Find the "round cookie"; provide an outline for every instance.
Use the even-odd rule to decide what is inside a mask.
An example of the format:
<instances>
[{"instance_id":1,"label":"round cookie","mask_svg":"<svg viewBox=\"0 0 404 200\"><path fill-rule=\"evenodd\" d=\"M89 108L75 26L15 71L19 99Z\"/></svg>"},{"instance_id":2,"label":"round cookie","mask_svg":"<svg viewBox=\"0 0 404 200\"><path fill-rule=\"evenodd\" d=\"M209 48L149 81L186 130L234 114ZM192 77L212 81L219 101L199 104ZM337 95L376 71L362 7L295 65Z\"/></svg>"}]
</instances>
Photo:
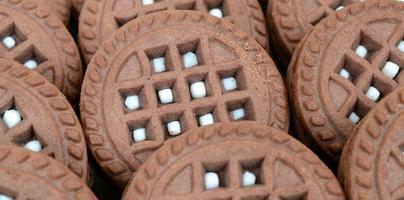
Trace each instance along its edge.
<instances>
[{"instance_id":1,"label":"round cookie","mask_svg":"<svg viewBox=\"0 0 404 200\"><path fill-rule=\"evenodd\" d=\"M119 1L113 0L87 0L80 17L79 28L80 47L87 63L89 62L92 56L105 39L115 32L119 28L131 20L143 15L165 10L195 10L204 12L227 20L235 24L255 39L266 49L268 49L268 39L264 15L257 0L234 0L228 1L212 0L208 1L204 0L167 0L163 1L153 0L138 0L140 1L124 0Z\"/></svg>"},{"instance_id":2,"label":"round cookie","mask_svg":"<svg viewBox=\"0 0 404 200\"><path fill-rule=\"evenodd\" d=\"M287 134L275 129L252 122L239 122L237 123L224 123L191 130L188 133L167 142L149 158L133 177L123 196L123 200L148 199L213 199L314 199L318 200L345 199L337 180L329 169L322 163L318 157L302 144Z\"/></svg>"},{"instance_id":3,"label":"round cookie","mask_svg":"<svg viewBox=\"0 0 404 200\"><path fill-rule=\"evenodd\" d=\"M43 8L47 10L52 14L58 17L64 24L69 24L70 12L72 5L72 4L71 0L34 0L32 1L37 1L38 5L43 6Z\"/></svg>"},{"instance_id":4,"label":"round cookie","mask_svg":"<svg viewBox=\"0 0 404 200\"><path fill-rule=\"evenodd\" d=\"M13 59L23 64L28 68L38 72L50 82L57 86L68 98L72 103L78 96L82 78L82 69L79 52L73 39L62 22L45 10L38 7L37 2L29 0L21 0L17 1L0 1L0 18L1 22L0 31L0 57Z\"/></svg>"},{"instance_id":5,"label":"round cookie","mask_svg":"<svg viewBox=\"0 0 404 200\"><path fill-rule=\"evenodd\" d=\"M71 0L73 5L76 10L76 11L80 13L81 10L86 0Z\"/></svg>"},{"instance_id":6,"label":"round cookie","mask_svg":"<svg viewBox=\"0 0 404 200\"><path fill-rule=\"evenodd\" d=\"M121 186L125 185L133 173L147 158L152 152L163 144L165 140L176 136L191 128L207 125L217 122L240 120L252 120L287 131L289 124L289 114L286 93L281 76L265 50L254 40L227 22L200 12L190 11L164 11L139 18L129 23L117 32L99 48L89 65L84 79L80 104L81 117L90 147L97 161Z\"/></svg>"},{"instance_id":7,"label":"round cookie","mask_svg":"<svg viewBox=\"0 0 404 200\"><path fill-rule=\"evenodd\" d=\"M358 2L361 0L343 0L345 1L337 0L268 0L267 15L267 21L270 28L271 41L275 47L273 52L286 69L293 53L299 43L305 35L311 31L316 24L329 15L335 12L354 2Z\"/></svg>"},{"instance_id":8,"label":"round cookie","mask_svg":"<svg viewBox=\"0 0 404 200\"><path fill-rule=\"evenodd\" d=\"M290 97L294 109L294 113L298 125L296 129L301 140L309 141L320 148L318 153L323 153L337 162L344 144L356 126L370 109L376 106L377 102L387 95L403 82L404 74L400 72L404 65L404 29L402 25L404 17L404 3L389 1L370 1L365 3L350 5L336 14L328 17L317 25L309 35L300 43L294 56L288 72L288 77Z\"/></svg>"},{"instance_id":9,"label":"round cookie","mask_svg":"<svg viewBox=\"0 0 404 200\"><path fill-rule=\"evenodd\" d=\"M69 103L63 95L53 86L37 73L27 69L17 62L5 59L0 59L0 144L11 144L21 146L36 152L41 152L62 162L85 181L89 180L88 169L86 143L81 125Z\"/></svg>"},{"instance_id":10,"label":"round cookie","mask_svg":"<svg viewBox=\"0 0 404 200\"><path fill-rule=\"evenodd\" d=\"M346 145L342 154L339 169L339 175L341 182L345 187L346 194L350 200L365 199L383 200L388 199L404 199L404 135L403 131L404 111L404 87L401 86L386 97L370 112L367 115L363 121L358 127Z\"/></svg>"},{"instance_id":11,"label":"round cookie","mask_svg":"<svg viewBox=\"0 0 404 200\"><path fill-rule=\"evenodd\" d=\"M81 179L59 162L51 158L38 153L32 152L16 146L0 145L0 199L4 200L23 199L33 199L50 200L54 199L63 200L86 200L91 199L96 200L96 197Z\"/></svg>"}]
</instances>

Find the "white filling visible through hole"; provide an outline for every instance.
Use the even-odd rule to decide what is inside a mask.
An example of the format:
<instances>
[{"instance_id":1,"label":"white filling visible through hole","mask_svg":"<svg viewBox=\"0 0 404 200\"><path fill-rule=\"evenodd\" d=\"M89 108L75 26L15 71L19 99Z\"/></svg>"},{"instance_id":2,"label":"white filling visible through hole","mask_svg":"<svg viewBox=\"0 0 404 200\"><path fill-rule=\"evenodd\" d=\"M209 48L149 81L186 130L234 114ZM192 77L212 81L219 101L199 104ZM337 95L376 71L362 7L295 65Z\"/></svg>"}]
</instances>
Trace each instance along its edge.
<instances>
[{"instance_id":1,"label":"white filling visible through hole","mask_svg":"<svg viewBox=\"0 0 404 200\"><path fill-rule=\"evenodd\" d=\"M37 140L33 140L29 142L24 145L25 148L35 152L38 152L42 150L42 146L40 142Z\"/></svg>"},{"instance_id":2,"label":"white filling visible through hole","mask_svg":"<svg viewBox=\"0 0 404 200\"><path fill-rule=\"evenodd\" d=\"M190 90L192 98L196 99L206 97L207 94L205 84L203 81L199 81L199 82L192 83L190 86Z\"/></svg>"},{"instance_id":3,"label":"white filling visible through hole","mask_svg":"<svg viewBox=\"0 0 404 200\"><path fill-rule=\"evenodd\" d=\"M212 114L211 113L207 113L209 114L206 114L202 116L199 117L199 122L200 126L205 126L210 125L214 123L214 118Z\"/></svg>"},{"instance_id":4,"label":"white filling visible through hole","mask_svg":"<svg viewBox=\"0 0 404 200\"><path fill-rule=\"evenodd\" d=\"M251 186L256 184L256 176L255 174L248 171L247 171L243 173L243 186L246 187Z\"/></svg>"},{"instance_id":5,"label":"white filling visible through hole","mask_svg":"<svg viewBox=\"0 0 404 200\"><path fill-rule=\"evenodd\" d=\"M221 9L219 8L214 8L210 10L209 9L209 14L216 17L221 18L223 17L223 13Z\"/></svg>"},{"instance_id":6,"label":"white filling visible through hole","mask_svg":"<svg viewBox=\"0 0 404 200\"><path fill-rule=\"evenodd\" d=\"M22 118L20 114L17 110L13 109L6 111L3 116L3 119L8 128L12 128L22 121Z\"/></svg>"},{"instance_id":7,"label":"white filling visible through hole","mask_svg":"<svg viewBox=\"0 0 404 200\"><path fill-rule=\"evenodd\" d=\"M179 121L174 121L167 123L167 125L168 133L172 136L176 136L180 134L181 134L182 130L181 129L181 125Z\"/></svg>"},{"instance_id":8,"label":"white filling visible through hole","mask_svg":"<svg viewBox=\"0 0 404 200\"><path fill-rule=\"evenodd\" d=\"M6 195L0 194L0 200L12 200L14 199Z\"/></svg>"},{"instance_id":9,"label":"white filling visible through hole","mask_svg":"<svg viewBox=\"0 0 404 200\"><path fill-rule=\"evenodd\" d=\"M334 10L338 11L343 9L344 7L345 6L341 5L339 6Z\"/></svg>"},{"instance_id":10,"label":"white filling visible through hole","mask_svg":"<svg viewBox=\"0 0 404 200\"><path fill-rule=\"evenodd\" d=\"M397 47L401 52L404 52L404 40L400 42Z\"/></svg>"},{"instance_id":11,"label":"white filling visible through hole","mask_svg":"<svg viewBox=\"0 0 404 200\"><path fill-rule=\"evenodd\" d=\"M30 69L35 69L38 65L38 64L35 60L31 59L29 60L27 60L24 64L24 66Z\"/></svg>"},{"instance_id":12,"label":"white filling visible through hole","mask_svg":"<svg viewBox=\"0 0 404 200\"><path fill-rule=\"evenodd\" d=\"M2 41L5 46L9 49L11 49L15 47L16 43L15 39L11 36L5 36L7 37L3 38L3 41Z\"/></svg>"},{"instance_id":13,"label":"white filling visible through hole","mask_svg":"<svg viewBox=\"0 0 404 200\"><path fill-rule=\"evenodd\" d=\"M364 58L365 58L368 53L368 51L365 46L361 45L359 45L356 49L355 51L358 56Z\"/></svg>"},{"instance_id":14,"label":"white filling visible through hole","mask_svg":"<svg viewBox=\"0 0 404 200\"><path fill-rule=\"evenodd\" d=\"M125 106L130 110L138 110L141 106L140 102L139 97L138 95L129 95L131 96L127 96L124 102Z\"/></svg>"},{"instance_id":15,"label":"white filling visible through hole","mask_svg":"<svg viewBox=\"0 0 404 200\"><path fill-rule=\"evenodd\" d=\"M146 129L144 128L136 128L138 129L134 129L133 132L133 140L136 142L140 142L146 140Z\"/></svg>"},{"instance_id":16,"label":"white filling visible through hole","mask_svg":"<svg viewBox=\"0 0 404 200\"><path fill-rule=\"evenodd\" d=\"M163 57L157 57L159 58L154 58L152 61L153 69L154 67L154 72L159 73L166 71L165 60L165 58Z\"/></svg>"},{"instance_id":17,"label":"white filling visible through hole","mask_svg":"<svg viewBox=\"0 0 404 200\"><path fill-rule=\"evenodd\" d=\"M239 108L237 109L236 109L232 111L231 110L231 115L234 121L235 120L239 120L245 117L245 110L243 108Z\"/></svg>"},{"instance_id":18,"label":"white filling visible through hole","mask_svg":"<svg viewBox=\"0 0 404 200\"><path fill-rule=\"evenodd\" d=\"M340 70L339 75L343 77L344 78L349 79L350 75L350 74L347 70L343 69L341 69L341 72Z\"/></svg>"},{"instance_id":19,"label":"white filling visible through hole","mask_svg":"<svg viewBox=\"0 0 404 200\"><path fill-rule=\"evenodd\" d=\"M192 52L189 52L183 55L183 59L184 67L186 68L190 68L195 66L198 65L198 61L197 56L196 54Z\"/></svg>"},{"instance_id":20,"label":"white filling visible through hole","mask_svg":"<svg viewBox=\"0 0 404 200\"><path fill-rule=\"evenodd\" d=\"M217 173L213 172L207 172L205 175L205 181L204 179L205 185L205 189L210 190L210 189L214 189L219 187L219 175L218 177Z\"/></svg>"},{"instance_id":21,"label":"white filling visible through hole","mask_svg":"<svg viewBox=\"0 0 404 200\"><path fill-rule=\"evenodd\" d=\"M398 65L390 61L386 62L386 63L382 69L382 73L388 77L392 79L398 74L399 70L400 69Z\"/></svg>"},{"instance_id":22,"label":"white filling visible through hole","mask_svg":"<svg viewBox=\"0 0 404 200\"><path fill-rule=\"evenodd\" d=\"M158 91L158 95L159 97L160 103L164 104L168 104L173 102L174 100L173 94L171 89L163 89Z\"/></svg>"},{"instance_id":23,"label":"white filling visible through hole","mask_svg":"<svg viewBox=\"0 0 404 200\"><path fill-rule=\"evenodd\" d=\"M379 99L380 95L380 91L376 88L372 86L370 86L366 92L366 95L369 99L373 101L377 101Z\"/></svg>"},{"instance_id":24,"label":"white filling visible through hole","mask_svg":"<svg viewBox=\"0 0 404 200\"><path fill-rule=\"evenodd\" d=\"M222 79L223 86L225 91L231 91L237 89L237 83L235 78L233 77L228 77L230 78L226 78Z\"/></svg>"},{"instance_id":25,"label":"white filling visible through hole","mask_svg":"<svg viewBox=\"0 0 404 200\"><path fill-rule=\"evenodd\" d=\"M354 112L353 112L349 115L348 119L354 124L356 124L360 121L360 117Z\"/></svg>"},{"instance_id":26,"label":"white filling visible through hole","mask_svg":"<svg viewBox=\"0 0 404 200\"><path fill-rule=\"evenodd\" d=\"M148 5L153 4L156 2L153 0L142 0L143 5Z\"/></svg>"}]
</instances>

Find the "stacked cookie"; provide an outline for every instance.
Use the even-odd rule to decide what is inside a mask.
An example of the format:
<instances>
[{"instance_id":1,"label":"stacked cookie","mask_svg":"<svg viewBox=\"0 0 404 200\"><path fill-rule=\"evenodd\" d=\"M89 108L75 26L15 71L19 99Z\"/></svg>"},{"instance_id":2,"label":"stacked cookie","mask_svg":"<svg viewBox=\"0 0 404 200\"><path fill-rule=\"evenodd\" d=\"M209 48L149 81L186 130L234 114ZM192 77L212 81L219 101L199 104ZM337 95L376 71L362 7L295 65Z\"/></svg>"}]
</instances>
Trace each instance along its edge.
<instances>
[{"instance_id":1,"label":"stacked cookie","mask_svg":"<svg viewBox=\"0 0 404 200\"><path fill-rule=\"evenodd\" d=\"M404 2L389 0L347 1L295 0L42 0L0 0L0 75L0 181L0 199L182 199L400 199L404 198L404 135L402 131L404 94L403 76L404 60Z\"/></svg>"}]
</instances>

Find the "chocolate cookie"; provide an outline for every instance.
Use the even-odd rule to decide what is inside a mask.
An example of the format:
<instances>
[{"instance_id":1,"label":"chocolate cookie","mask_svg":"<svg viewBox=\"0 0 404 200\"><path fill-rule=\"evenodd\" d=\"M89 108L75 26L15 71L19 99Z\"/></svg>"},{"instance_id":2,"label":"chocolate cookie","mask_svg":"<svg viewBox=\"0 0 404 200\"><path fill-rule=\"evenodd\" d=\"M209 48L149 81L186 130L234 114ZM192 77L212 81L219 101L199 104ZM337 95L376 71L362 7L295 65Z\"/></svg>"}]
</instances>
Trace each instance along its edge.
<instances>
[{"instance_id":1,"label":"chocolate cookie","mask_svg":"<svg viewBox=\"0 0 404 200\"><path fill-rule=\"evenodd\" d=\"M86 0L71 0L75 9L80 13L81 10Z\"/></svg>"},{"instance_id":2,"label":"chocolate cookie","mask_svg":"<svg viewBox=\"0 0 404 200\"><path fill-rule=\"evenodd\" d=\"M14 146L0 145L0 199L5 200L21 199L64 200L78 200L97 199L95 196L82 180L60 163L52 158Z\"/></svg>"},{"instance_id":3,"label":"chocolate cookie","mask_svg":"<svg viewBox=\"0 0 404 200\"><path fill-rule=\"evenodd\" d=\"M404 132L402 131L404 127L403 123L404 119L404 87L400 85L400 88L396 90L386 97L365 117L352 136L344 149L340 163L339 174L341 181L345 186L346 193L351 200L364 199L384 200L389 199L404 199Z\"/></svg>"},{"instance_id":4,"label":"chocolate cookie","mask_svg":"<svg viewBox=\"0 0 404 200\"><path fill-rule=\"evenodd\" d=\"M257 0L212 0L208 1L204 0L165 0L161 1L155 0L138 0L140 1L124 0L119 1L113 0L88 0L81 14L79 28L80 45L85 59L88 63L95 52L102 42L112 34L119 28L131 20L144 15L164 10L195 10L204 12L217 17L225 19L236 24L236 25L258 41L264 48L268 49L268 37L266 28L264 15Z\"/></svg>"},{"instance_id":5,"label":"chocolate cookie","mask_svg":"<svg viewBox=\"0 0 404 200\"><path fill-rule=\"evenodd\" d=\"M354 4L320 22L299 46L292 60L288 75L288 79L292 104L295 109L294 113L300 125L297 129L302 139L307 139L318 145L323 153L337 160L347 139L352 133L355 127L366 114L370 110L385 96L392 92L396 87L404 82L404 74L400 72L404 65L404 3L392 1L370 1L362 4Z\"/></svg>"},{"instance_id":6,"label":"chocolate cookie","mask_svg":"<svg viewBox=\"0 0 404 200\"><path fill-rule=\"evenodd\" d=\"M287 131L289 125L288 106L285 89L279 73L265 50L255 41L229 23L201 12L189 11L164 11L139 18L127 24L101 46L90 63L84 79L81 100L81 117L91 149L100 165L123 187L136 169L147 159L149 155L167 140L193 128L219 122L242 120L252 120Z\"/></svg>"},{"instance_id":7,"label":"chocolate cookie","mask_svg":"<svg viewBox=\"0 0 404 200\"><path fill-rule=\"evenodd\" d=\"M0 57L4 57L15 60L23 64L27 68L31 69L39 73L55 85L72 101L78 97L82 76L82 68L79 53L76 44L64 25L55 17L46 10L39 8L36 1L26 0L19 0L17 1L0 1L0 44Z\"/></svg>"},{"instance_id":8,"label":"chocolate cookie","mask_svg":"<svg viewBox=\"0 0 404 200\"><path fill-rule=\"evenodd\" d=\"M306 34L310 32L316 24L326 17L354 2L358 2L361 0L303 0L268 0L267 15L267 20L272 40L271 41L275 47L273 52L282 64L287 68L292 55L298 44Z\"/></svg>"},{"instance_id":9,"label":"chocolate cookie","mask_svg":"<svg viewBox=\"0 0 404 200\"><path fill-rule=\"evenodd\" d=\"M36 152L41 152L62 162L84 180L88 180L88 169L86 143L80 123L66 98L52 85L37 73L27 69L20 64L14 61L4 59L0 59L0 144L12 144L24 147Z\"/></svg>"},{"instance_id":10,"label":"chocolate cookie","mask_svg":"<svg viewBox=\"0 0 404 200\"><path fill-rule=\"evenodd\" d=\"M71 0L31 0L33 1L37 1L38 5L43 6L43 8L47 10L52 14L58 17L64 24L68 24L70 16L70 12L72 4Z\"/></svg>"},{"instance_id":11,"label":"chocolate cookie","mask_svg":"<svg viewBox=\"0 0 404 200\"><path fill-rule=\"evenodd\" d=\"M343 192L331 171L305 146L290 136L278 130L252 122L240 122L236 123L226 123L190 130L188 133L167 142L149 158L133 177L123 196L124 200L145 199L270 199L314 199L319 200L344 199Z\"/></svg>"}]
</instances>

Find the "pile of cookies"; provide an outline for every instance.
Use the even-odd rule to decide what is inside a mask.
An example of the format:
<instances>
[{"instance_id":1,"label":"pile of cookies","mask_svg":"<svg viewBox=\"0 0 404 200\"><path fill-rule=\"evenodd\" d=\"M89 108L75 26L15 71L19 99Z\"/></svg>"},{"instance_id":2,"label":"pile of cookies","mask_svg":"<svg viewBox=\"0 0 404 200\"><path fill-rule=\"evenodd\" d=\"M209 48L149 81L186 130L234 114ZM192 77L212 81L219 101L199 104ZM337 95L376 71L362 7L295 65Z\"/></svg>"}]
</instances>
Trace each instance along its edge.
<instances>
[{"instance_id":1,"label":"pile of cookies","mask_svg":"<svg viewBox=\"0 0 404 200\"><path fill-rule=\"evenodd\" d=\"M0 131L0 200L27 199L184 199L285 200L372 199L377 200L404 199L404 2L392 0L186 0L0 0Z\"/></svg>"}]
</instances>

